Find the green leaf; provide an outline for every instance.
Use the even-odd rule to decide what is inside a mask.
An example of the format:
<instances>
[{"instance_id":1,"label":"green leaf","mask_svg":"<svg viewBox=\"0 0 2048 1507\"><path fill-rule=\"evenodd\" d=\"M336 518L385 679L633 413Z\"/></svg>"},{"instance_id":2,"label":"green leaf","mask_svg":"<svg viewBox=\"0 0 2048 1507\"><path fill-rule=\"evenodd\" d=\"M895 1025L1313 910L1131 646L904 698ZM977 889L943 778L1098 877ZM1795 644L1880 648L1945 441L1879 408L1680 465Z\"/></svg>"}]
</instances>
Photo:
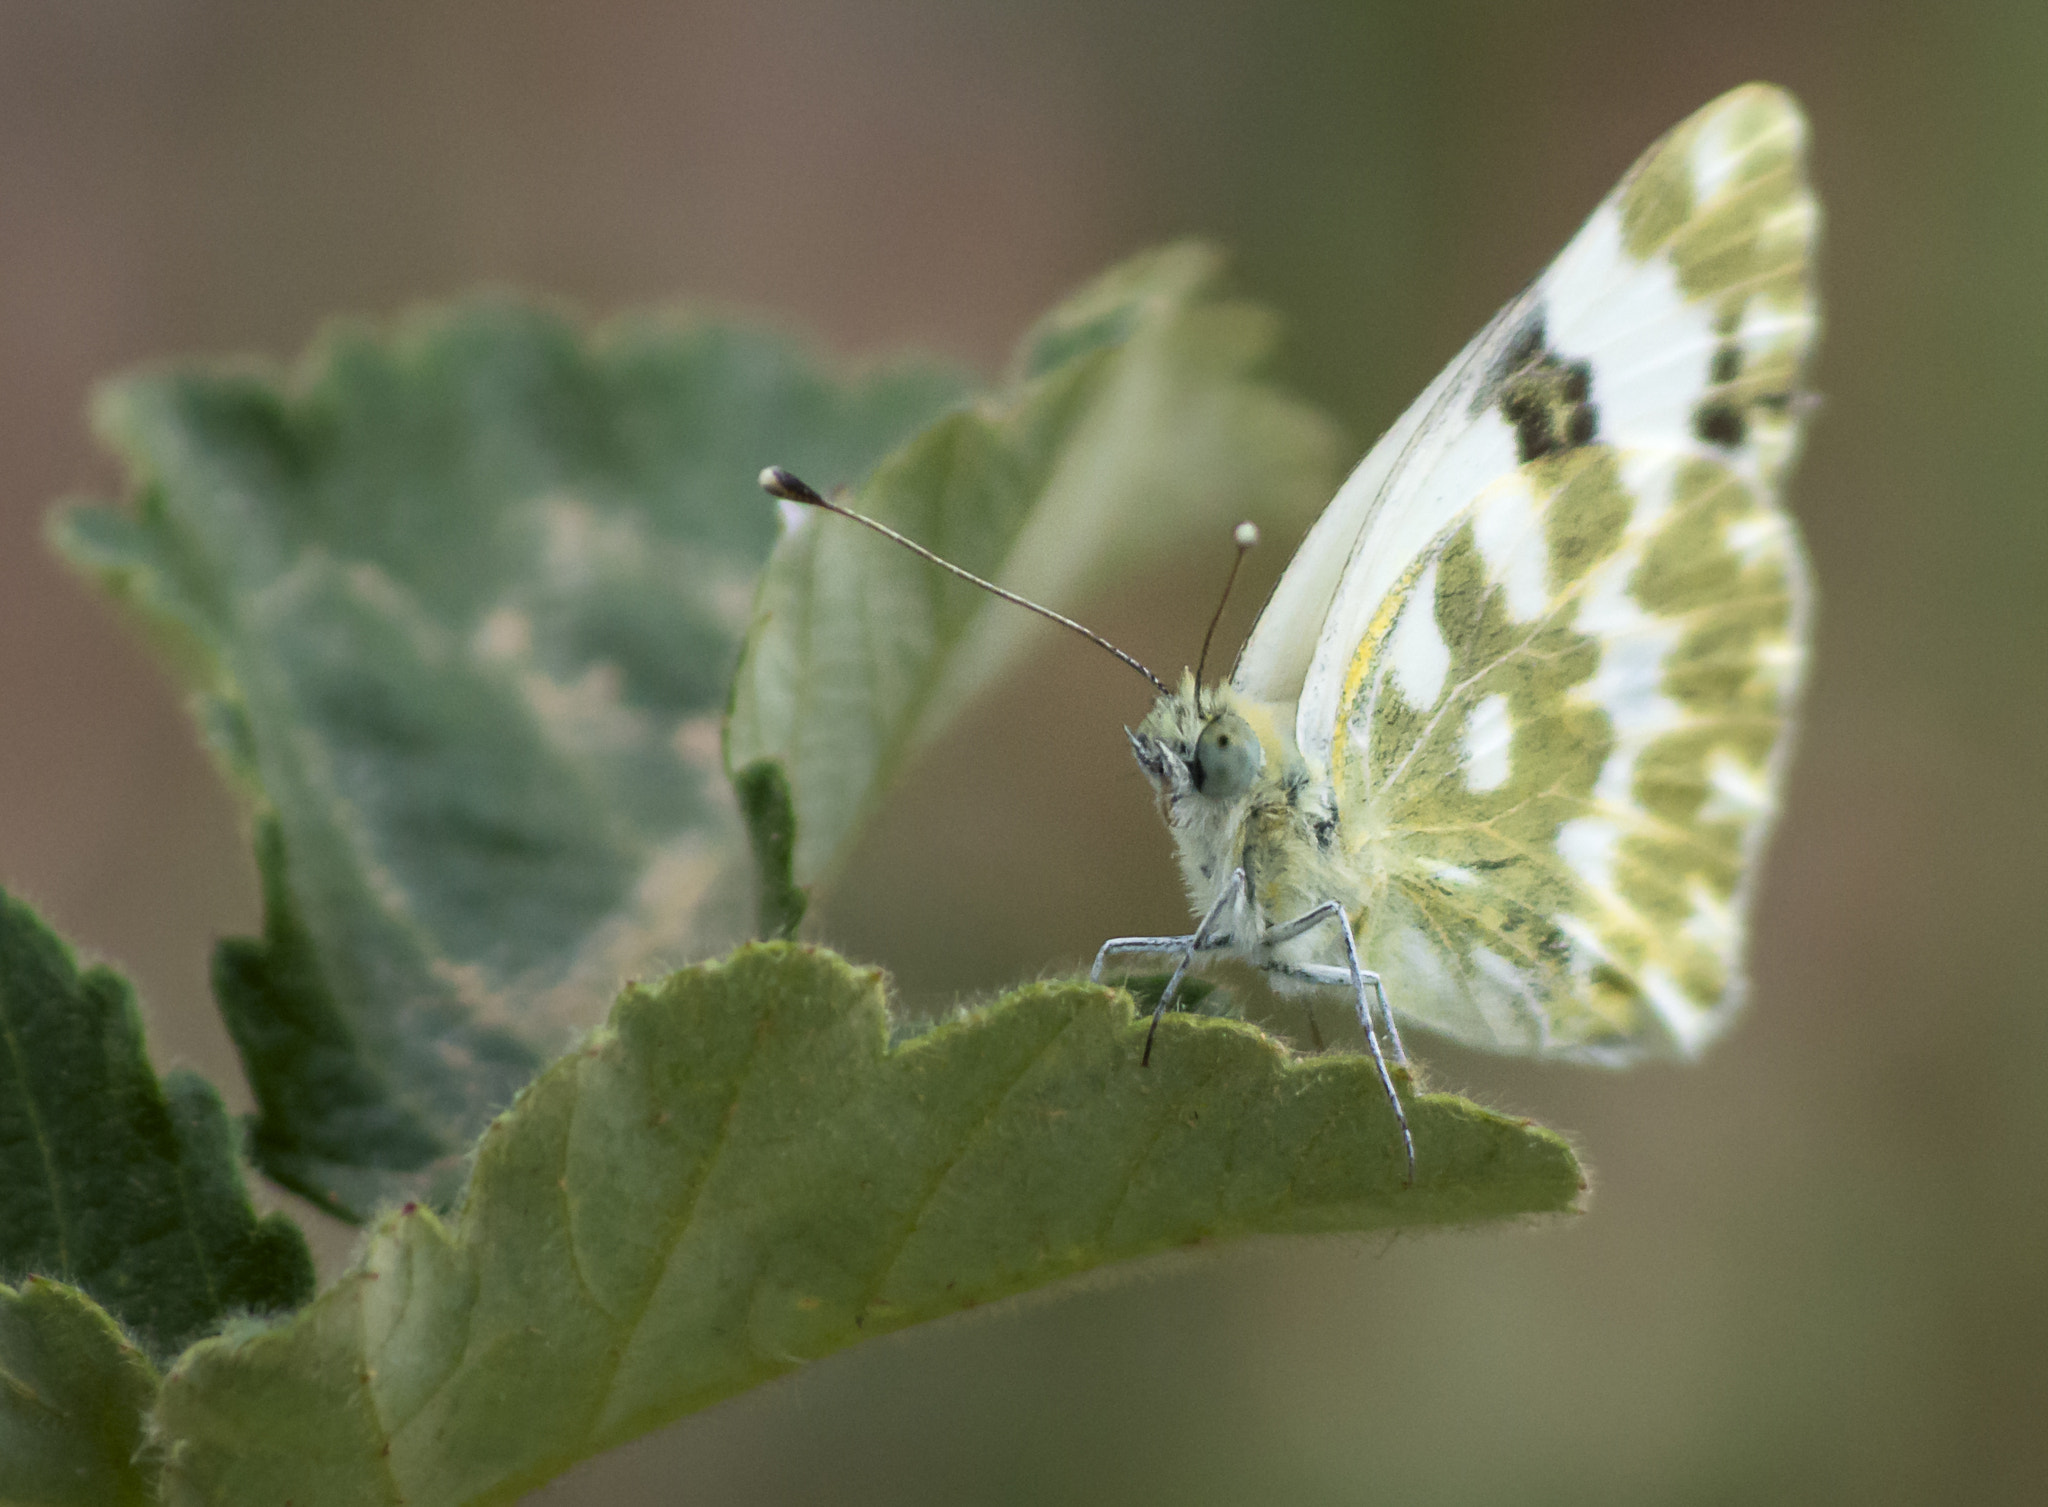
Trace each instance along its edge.
<instances>
[{"instance_id":1,"label":"green leaf","mask_svg":"<svg viewBox=\"0 0 2048 1507\"><path fill-rule=\"evenodd\" d=\"M804 465L826 480L856 477L963 393L952 372L912 365L845 380L778 336L645 318L587 337L562 318L505 303L481 303L410 320L389 333L337 328L290 379L264 370L192 367L131 376L102 393L96 420L132 473L134 509L74 508L52 530L59 549L138 616L189 684L209 747L254 805L266 903L264 936L224 945L215 968L220 999L261 1108L254 1150L271 1176L340 1212L453 1187L466 1145L542 1062L598 1016L616 983L680 949L722 945L748 930L725 870L745 862L731 800L718 771L718 727L756 573L778 529L753 480L768 461Z\"/></svg>"},{"instance_id":2,"label":"green leaf","mask_svg":"<svg viewBox=\"0 0 2048 1507\"><path fill-rule=\"evenodd\" d=\"M104 1306L154 1353L168 1357L236 1311L292 1309L313 1295L311 1256L297 1227L283 1214L257 1220L242 1181L231 1125L214 1089L196 1076L176 1072L160 1087L145 1054L140 1018L128 983L104 967L80 972L67 948L25 905L0 892L0 1275L36 1274L74 1284Z\"/></svg>"},{"instance_id":3,"label":"green leaf","mask_svg":"<svg viewBox=\"0 0 2048 1507\"><path fill-rule=\"evenodd\" d=\"M853 504L958 564L1053 608L1070 612L1132 574L1136 563L1207 538L1220 559L1235 521L1301 519L1329 498L1338 459L1337 438L1326 420L1256 377L1276 338L1266 312L1217 297L1218 258L1205 248L1183 244L1138 258L1104 276L1053 313L1022 345L1011 381L999 392L942 419L883 462L858 490ZM1045 624L846 521L813 514L780 541L763 580L737 681L725 752L731 771L772 760L784 769L798 816L794 882L807 888L830 879L906 762L1006 670Z\"/></svg>"},{"instance_id":4,"label":"green leaf","mask_svg":"<svg viewBox=\"0 0 2048 1507\"><path fill-rule=\"evenodd\" d=\"M158 1424L175 1461L171 1502L502 1503L584 1457L858 1341L1116 1261L1253 1234L1419 1227L1571 1209L1583 1186L1570 1150L1554 1135L1445 1095L1410 1099L1419 1170L1409 1187L1393 1118L1369 1061L1351 1055L1298 1060L1248 1025L1183 1015L1165 1021L1150 1069L1138 1066L1144 1028L1126 995L1079 983L1034 985L893 1047L879 975L792 944L761 944L622 996L607 1027L538 1078L481 1141L471 1188L452 1224L419 1207L382 1218L355 1269L284 1326L195 1346L165 1382Z\"/></svg>"},{"instance_id":5,"label":"green leaf","mask_svg":"<svg viewBox=\"0 0 2048 1507\"><path fill-rule=\"evenodd\" d=\"M1184 976L1172 1007L1175 1012L1217 1017L1240 1018L1242 1007L1229 991L1215 982L1190 975ZM1131 974L1113 980L1113 985L1130 993L1137 1012L1149 1016L1156 1009L1172 977L1169 972Z\"/></svg>"},{"instance_id":6,"label":"green leaf","mask_svg":"<svg viewBox=\"0 0 2048 1507\"><path fill-rule=\"evenodd\" d=\"M10 1507L139 1507L156 1502L154 1462L137 1459L144 1445L146 1413L160 1382L148 1359L125 1339L111 1317L77 1290L42 1278L31 1278L18 1291L0 1285L0 1502Z\"/></svg>"},{"instance_id":7,"label":"green leaf","mask_svg":"<svg viewBox=\"0 0 2048 1507\"><path fill-rule=\"evenodd\" d=\"M757 933L764 938L793 938L809 902L807 893L791 881L796 838L793 797L781 765L771 760L760 760L733 774L733 783L754 853L757 875Z\"/></svg>"},{"instance_id":8,"label":"green leaf","mask_svg":"<svg viewBox=\"0 0 2048 1507\"><path fill-rule=\"evenodd\" d=\"M460 1159L443 1153L443 1144L430 1118L393 1093L327 986L320 951L287 887L283 832L274 816L256 823L256 846L264 897L265 934L262 939L226 939L216 949L212 976L216 1001L240 1054L259 1109L251 1124L252 1156L273 1178L345 1218L378 1202L390 1174L435 1168L445 1177L459 1176ZM524 1053L506 1052L508 1079L525 1067ZM419 1050L423 1044L400 1037L390 1045L400 1053ZM440 1191L429 1176L415 1179L429 1197Z\"/></svg>"}]
</instances>

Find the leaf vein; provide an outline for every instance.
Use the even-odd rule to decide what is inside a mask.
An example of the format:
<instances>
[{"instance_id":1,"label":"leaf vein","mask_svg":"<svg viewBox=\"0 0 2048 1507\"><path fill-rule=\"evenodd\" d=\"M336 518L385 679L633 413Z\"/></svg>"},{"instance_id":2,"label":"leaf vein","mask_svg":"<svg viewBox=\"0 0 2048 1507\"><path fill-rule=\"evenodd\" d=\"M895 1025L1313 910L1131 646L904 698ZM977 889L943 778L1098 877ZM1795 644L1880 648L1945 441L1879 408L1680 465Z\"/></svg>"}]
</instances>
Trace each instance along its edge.
<instances>
[{"instance_id":1,"label":"leaf vein","mask_svg":"<svg viewBox=\"0 0 2048 1507\"><path fill-rule=\"evenodd\" d=\"M928 1179L907 1227L854 1311L864 1316L888 1284L909 1245L922 1227L924 1218L944 1183L998 1119L1011 1096L1068 1034L1079 1016L1071 1012L1067 1019L1024 1064L1008 1086L996 1097L981 1122L965 1135L956 1149Z\"/></svg>"}]
</instances>

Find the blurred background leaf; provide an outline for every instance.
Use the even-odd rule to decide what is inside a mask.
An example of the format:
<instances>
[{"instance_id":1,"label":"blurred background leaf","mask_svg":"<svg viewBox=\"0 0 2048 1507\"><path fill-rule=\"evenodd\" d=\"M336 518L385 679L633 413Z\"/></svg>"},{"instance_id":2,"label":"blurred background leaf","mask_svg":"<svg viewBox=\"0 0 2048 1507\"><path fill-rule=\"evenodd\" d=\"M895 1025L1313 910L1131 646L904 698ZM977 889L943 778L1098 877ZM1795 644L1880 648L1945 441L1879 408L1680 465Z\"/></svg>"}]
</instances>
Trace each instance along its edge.
<instances>
[{"instance_id":1,"label":"blurred background leaf","mask_svg":"<svg viewBox=\"0 0 2048 1507\"><path fill-rule=\"evenodd\" d=\"M210 939L258 929L261 899L246 837L157 669L35 542L51 498L120 488L80 419L91 383L137 360L185 350L293 352L335 311L375 314L507 279L605 311L680 297L760 306L852 353L925 347L993 374L1037 312L1133 250L1194 233L1231 251L1233 287L1283 314L1282 370L1365 444L1559 247L1639 150L1693 108L1751 77L1788 85L1809 111L1824 211L1822 407L1792 490L1823 592L1811 710L1759 910L1750 1015L1701 1066L1611 1076L1495 1061L1420 1044L1432 1078L1573 1130L1597 1175L1591 1214L1559 1228L1445 1240L1248 1248L1149 1282L1000 1310L847 1353L582 1468L543 1501L1352 1503L1375 1492L1406 1502L2033 1502L2048 1474L2048 1207L2026 1190L2048 1158L2048 691L2048 427L2040 423L2048 257L2048 14L2024 0L1617 5L1610 0L1375 0L770 3L268 6L249 0L45 2L0 10L0 720L0 876L139 981L154 1042L250 1098L207 995ZM1182 923L1170 847L1118 731L1147 700L1127 670L1047 628L1018 672L916 758L908 801L870 827L810 925L930 1008L1087 957L1103 936ZM1191 659L1227 559L1189 539L1103 593L1086 619L1155 667ZM1252 558L1222 639L1234 643L1295 542L1276 530ZM333 1271L350 1236L328 1224L323 1259Z\"/></svg>"},{"instance_id":2,"label":"blurred background leaf","mask_svg":"<svg viewBox=\"0 0 2048 1507\"><path fill-rule=\"evenodd\" d=\"M129 983L105 967L79 968L69 949L27 906L0 890L0 1279L47 1278L80 1290L116 1318L142 1347L164 1362L232 1315L287 1312L312 1297L315 1268L298 1226L280 1212L258 1219L249 1201L236 1137L214 1087L190 1072L174 1072L160 1084L145 1049L140 1016ZM19 1389L0 1384L0 1400L19 1408ZM42 1301L24 1291L24 1316Z\"/></svg>"},{"instance_id":3,"label":"blurred background leaf","mask_svg":"<svg viewBox=\"0 0 2048 1507\"><path fill-rule=\"evenodd\" d=\"M296 378L190 367L122 379L101 394L98 424L131 471L134 508L79 507L57 517L52 536L67 558L138 615L191 685L193 710L222 769L252 798L265 907L263 939L224 942L215 961L215 991L259 1106L253 1151L272 1178L338 1212L365 1213L381 1198L450 1196L470 1141L542 1061L597 1015L619 978L743 934L750 918L728 901L745 861L717 760L718 724L752 586L776 527L751 478L762 453L856 475L960 394L956 376L932 366L837 382L784 339L738 328L639 321L588 340L564 320L507 301L414 317L390 336L352 328L328 333Z\"/></svg>"},{"instance_id":4,"label":"blurred background leaf","mask_svg":"<svg viewBox=\"0 0 2048 1507\"><path fill-rule=\"evenodd\" d=\"M1041 320L1019 346L1009 383L921 432L853 490L850 504L958 566L1054 610L1074 611L1173 546L1208 540L1218 552L1238 519L1295 524L1325 501L1335 485L1335 438L1322 415L1256 378L1276 340L1269 313L1216 295L1219 258L1208 248L1184 243L1139 256L1096 279ZM786 770L795 807L794 881L807 888L835 877L864 826L884 807L907 764L1018 662L1038 634L1060 631L846 520L787 503L792 521L766 567L736 679L725 750L735 773L769 760ZM1177 681L1176 666L1151 672Z\"/></svg>"}]
</instances>

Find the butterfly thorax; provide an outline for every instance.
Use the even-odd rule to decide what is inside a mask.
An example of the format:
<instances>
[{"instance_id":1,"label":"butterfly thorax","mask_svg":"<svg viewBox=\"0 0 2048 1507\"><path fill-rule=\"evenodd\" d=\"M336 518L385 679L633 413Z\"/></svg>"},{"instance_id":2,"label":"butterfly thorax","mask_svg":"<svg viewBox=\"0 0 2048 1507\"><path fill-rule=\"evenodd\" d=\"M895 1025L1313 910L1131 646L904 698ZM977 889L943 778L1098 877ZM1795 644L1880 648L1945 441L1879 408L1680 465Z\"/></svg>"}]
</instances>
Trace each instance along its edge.
<instances>
[{"instance_id":1,"label":"butterfly thorax","mask_svg":"<svg viewBox=\"0 0 2048 1507\"><path fill-rule=\"evenodd\" d=\"M1140 727L1129 735L1138 762L1154 786L1162 816L1172 834L1193 912L1204 916L1236 869L1246 870L1248 895L1227 928L1248 960L1263 960L1256 938L1271 924L1294 918L1330 896L1348 892L1340 882L1335 802L1329 775L1297 749L1286 709L1249 700L1223 685L1199 688L1189 674L1176 692L1160 697ZM1324 952L1323 938L1311 938L1301 959Z\"/></svg>"}]
</instances>

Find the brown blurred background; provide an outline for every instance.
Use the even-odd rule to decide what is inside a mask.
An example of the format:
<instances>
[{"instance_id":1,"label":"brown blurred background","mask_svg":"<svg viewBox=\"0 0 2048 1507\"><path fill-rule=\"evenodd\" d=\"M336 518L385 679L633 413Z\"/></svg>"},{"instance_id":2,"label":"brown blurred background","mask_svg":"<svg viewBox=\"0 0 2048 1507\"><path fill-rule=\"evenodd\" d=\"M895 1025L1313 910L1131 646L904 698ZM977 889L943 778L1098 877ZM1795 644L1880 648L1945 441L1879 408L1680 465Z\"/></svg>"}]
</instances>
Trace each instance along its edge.
<instances>
[{"instance_id":1,"label":"brown blurred background","mask_svg":"<svg viewBox=\"0 0 2048 1507\"><path fill-rule=\"evenodd\" d=\"M330 313L383 313L494 281L548 292L597 314L674 298L765 311L851 353L919 346L993 368L1032 315L1123 252L1196 231L1236 251L1239 287L1289 316L1288 376L1367 441L1563 240L1643 145L1707 98L1754 76L1790 85L1809 107L1827 225L1822 412L1794 490L1824 590L1818 680L1758 928L1752 1014L1704 1066L1609 1076L1427 1051L1436 1079L1571 1130L1598 1174L1592 1212L1570 1224L1423 1239L1240 1247L870 1344L582 1468L537 1498L567 1502L2035 1502L2048 1500L2048 139L2048 9L2036 4L1624 4L846 0L714 5L74 0L0 5L0 880L139 982L160 1061L198 1065L247 1102L204 988L210 943L258 919L247 846L163 676L38 542L52 500L119 485L81 416L93 381L134 361L187 352L294 354ZM911 801L868 840L824 935L891 968L920 1006L1073 962L1105 934L1177 924L1168 846L1116 729L1143 711L1124 672L1048 638L1044 657L925 761ZM1178 663L1197 639L1224 552L1201 540L1093 614L1144 658ZM316 1230L331 1275L349 1235Z\"/></svg>"}]
</instances>

